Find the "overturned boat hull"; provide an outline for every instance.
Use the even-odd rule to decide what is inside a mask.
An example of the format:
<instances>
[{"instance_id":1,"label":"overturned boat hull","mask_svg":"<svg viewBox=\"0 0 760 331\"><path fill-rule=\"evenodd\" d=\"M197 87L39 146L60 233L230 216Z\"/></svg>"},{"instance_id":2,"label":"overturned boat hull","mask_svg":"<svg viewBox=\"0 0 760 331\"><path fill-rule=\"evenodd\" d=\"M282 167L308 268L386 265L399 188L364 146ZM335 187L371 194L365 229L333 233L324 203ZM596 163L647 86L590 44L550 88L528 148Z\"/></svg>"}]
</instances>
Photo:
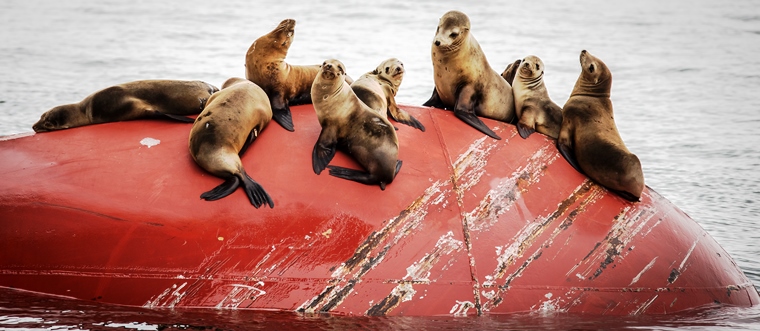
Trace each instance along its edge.
<instances>
[{"instance_id":1,"label":"overturned boat hull","mask_svg":"<svg viewBox=\"0 0 760 331\"><path fill-rule=\"evenodd\" d=\"M292 107L296 132L288 132L274 124L266 128L242 158L246 171L273 197L275 208L254 209L241 189L218 201L207 202L198 197L223 181L201 170L189 156L187 142L191 125L160 121L115 122L41 134L6 137L0 141L0 286L131 306L261 309L356 315L467 315L537 311L551 311L609 315L664 314L714 304L750 306L760 303L757 291L724 249L691 218L649 187L645 189L640 203L629 203L575 171L557 152L553 140L538 133L522 140L512 125L483 119L503 140L490 139L457 119L451 112L425 107L401 106L428 128L425 133L397 122L402 167L396 179L383 191L377 186L368 186L311 171L311 152L321 130L311 105ZM350 158L339 151L331 164L358 168Z\"/></svg>"}]
</instances>

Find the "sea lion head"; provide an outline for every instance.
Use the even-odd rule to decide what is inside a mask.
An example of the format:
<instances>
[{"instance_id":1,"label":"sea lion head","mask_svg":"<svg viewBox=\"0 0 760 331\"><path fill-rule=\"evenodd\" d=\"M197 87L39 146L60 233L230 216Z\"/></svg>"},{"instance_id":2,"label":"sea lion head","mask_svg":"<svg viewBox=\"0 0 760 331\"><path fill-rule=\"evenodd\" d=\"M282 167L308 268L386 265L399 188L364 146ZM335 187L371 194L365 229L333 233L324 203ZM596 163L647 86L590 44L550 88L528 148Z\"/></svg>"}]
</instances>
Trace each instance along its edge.
<instances>
[{"instance_id":1,"label":"sea lion head","mask_svg":"<svg viewBox=\"0 0 760 331\"><path fill-rule=\"evenodd\" d=\"M543 76L544 70L544 65L541 59L533 55L529 55L522 60L519 66L518 75L523 79L531 81L539 79Z\"/></svg>"},{"instance_id":2,"label":"sea lion head","mask_svg":"<svg viewBox=\"0 0 760 331\"><path fill-rule=\"evenodd\" d=\"M69 104L55 107L42 114L40 118L33 126L33 130L38 133L71 128L87 124L82 120L84 117L80 110L78 104Z\"/></svg>"},{"instance_id":3,"label":"sea lion head","mask_svg":"<svg viewBox=\"0 0 760 331\"><path fill-rule=\"evenodd\" d=\"M405 71L403 63L399 60L395 58L390 58L381 63L375 70L373 73L378 75L382 78L392 83L395 88L399 87L403 78Z\"/></svg>"},{"instance_id":4,"label":"sea lion head","mask_svg":"<svg viewBox=\"0 0 760 331\"><path fill-rule=\"evenodd\" d=\"M440 18L439 23L433 43L434 46L444 51L456 50L466 40L470 27L470 21L467 15L458 11L449 11Z\"/></svg>"},{"instance_id":5,"label":"sea lion head","mask_svg":"<svg viewBox=\"0 0 760 331\"><path fill-rule=\"evenodd\" d=\"M272 31L258 39L255 43L255 47L266 49L273 51L277 51L283 54L287 54L294 37L294 31L296 23L295 19L285 19Z\"/></svg>"},{"instance_id":6,"label":"sea lion head","mask_svg":"<svg viewBox=\"0 0 760 331\"><path fill-rule=\"evenodd\" d=\"M237 77L232 77L228 79L222 84L222 89L224 89L233 85L243 82L249 82L249 80L243 78Z\"/></svg>"},{"instance_id":7,"label":"sea lion head","mask_svg":"<svg viewBox=\"0 0 760 331\"><path fill-rule=\"evenodd\" d=\"M612 75L605 63L584 49L580 54L580 62L582 71L577 83L575 89L581 88L585 92L608 94L610 93L612 81Z\"/></svg>"},{"instance_id":8,"label":"sea lion head","mask_svg":"<svg viewBox=\"0 0 760 331\"><path fill-rule=\"evenodd\" d=\"M344 64L340 61L335 59L329 59L324 61L312 85L312 97L314 100L314 93L320 93L321 96L325 98L341 89L345 81L345 77L346 73Z\"/></svg>"}]
</instances>

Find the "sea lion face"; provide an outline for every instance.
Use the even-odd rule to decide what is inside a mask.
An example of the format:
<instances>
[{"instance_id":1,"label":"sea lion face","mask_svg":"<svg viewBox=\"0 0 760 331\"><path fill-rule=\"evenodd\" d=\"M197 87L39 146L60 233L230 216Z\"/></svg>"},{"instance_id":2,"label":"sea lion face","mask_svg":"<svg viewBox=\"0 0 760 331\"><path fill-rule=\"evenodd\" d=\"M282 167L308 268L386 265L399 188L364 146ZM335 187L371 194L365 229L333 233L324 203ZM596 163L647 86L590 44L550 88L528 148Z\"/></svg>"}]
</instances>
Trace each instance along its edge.
<instances>
[{"instance_id":1,"label":"sea lion face","mask_svg":"<svg viewBox=\"0 0 760 331\"><path fill-rule=\"evenodd\" d=\"M276 49L287 51L292 43L294 36L294 30L296 22L292 19L284 19L269 35L272 37L270 41L270 46Z\"/></svg>"},{"instance_id":2,"label":"sea lion face","mask_svg":"<svg viewBox=\"0 0 760 331\"><path fill-rule=\"evenodd\" d=\"M400 85L404 75L405 71L403 63L399 60L395 58L391 58L383 62L375 69L375 73L381 77L391 82L396 88Z\"/></svg>"},{"instance_id":3,"label":"sea lion face","mask_svg":"<svg viewBox=\"0 0 760 331\"><path fill-rule=\"evenodd\" d=\"M528 56L521 61L519 72L519 76L524 79L535 79L539 78L543 75L544 65L541 59L532 55Z\"/></svg>"},{"instance_id":4,"label":"sea lion face","mask_svg":"<svg viewBox=\"0 0 760 331\"><path fill-rule=\"evenodd\" d=\"M331 59L324 62L321 67L321 76L323 80L330 81L337 79L335 78L340 78L341 82L344 78L343 77L345 74L345 67L341 61L335 59Z\"/></svg>"},{"instance_id":5,"label":"sea lion face","mask_svg":"<svg viewBox=\"0 0 760 331\"><path fill-rule=\"evenodd\" d=\"M449 11L441 17L436 33L433 44L437 47L443 50L450 50L457 49L465 39L470 28L470 21L466 14L458 11Z\"/></svg>"},{"instance_id":6,"label":"sea lion face","mask_svg":"<svg viewBox=\"0 0 760 331\"><path fill-rule=\"evenodd\" d=\"M56 130L66 129L70 127L70 123L74 108L72 105L64 105L55 107L48 111L42 114L40 119L33 126L33 130L36 132L46 132Z\"/></svg>"},{"instance_id":7,"label":"sea lion face","mask_svg":"<svg viewBox=\"0 0 760 331\"><path fill-rule=\"evenodd\" d=\"M607 87L611 87L611 72L601 60L595 57L585 50L583 50L580 55L580 62L582 69L581 77L588 83L595 86Z\"/></svg>"}]
</instances>

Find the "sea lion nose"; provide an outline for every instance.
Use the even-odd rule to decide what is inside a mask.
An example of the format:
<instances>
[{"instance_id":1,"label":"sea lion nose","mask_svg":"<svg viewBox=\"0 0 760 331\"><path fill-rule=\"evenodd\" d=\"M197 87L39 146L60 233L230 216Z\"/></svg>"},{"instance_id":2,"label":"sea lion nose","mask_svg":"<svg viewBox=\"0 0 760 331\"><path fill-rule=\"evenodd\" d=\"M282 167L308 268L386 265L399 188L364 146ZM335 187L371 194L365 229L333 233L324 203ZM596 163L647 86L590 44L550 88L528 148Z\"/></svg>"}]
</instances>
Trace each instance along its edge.
<instances>
[{"instance_id":1,"label":"sea lion nose","mask_svg":"<svg viewBox=\"0 0 760 331\"><path fill-rule=\"evenodd\" d=\"M586 50L581 50L583 51L580 53L584 54L588 52Z\"/></svg>"},{"instance_id":2,"label":"sea lion nose","mask_svg":"<svg viewBox=\"0 0 760 331\"><path fill-rule=\"evenodd\" d=\"M433 43L437 46L440 46L440 41L437 40Z\"/></svg>"},{"instance_id":3,"label":"sea lion nose","mask_svg":"<svg viewBox=\"0 0 760 331\"><path fill-rule=\"evenodd\" d=\"M332 67L332 65L328 63L324 65L326 69L331 69Z\"/></svg>"}]
</instances>

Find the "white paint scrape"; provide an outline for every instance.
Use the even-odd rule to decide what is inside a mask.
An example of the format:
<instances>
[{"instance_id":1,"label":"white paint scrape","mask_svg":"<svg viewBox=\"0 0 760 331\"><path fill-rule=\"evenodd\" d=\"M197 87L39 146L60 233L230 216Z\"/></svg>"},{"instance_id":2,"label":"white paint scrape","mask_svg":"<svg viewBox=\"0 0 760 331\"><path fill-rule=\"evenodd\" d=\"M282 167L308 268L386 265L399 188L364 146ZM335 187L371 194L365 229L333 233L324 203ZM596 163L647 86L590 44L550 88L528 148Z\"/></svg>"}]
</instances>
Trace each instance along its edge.
<instances>
[{"instance_id":1,"label":"white paint scrape","mask_svg":"<svg viewBox=\"0 0 760 331\"><path fill-rule=\"evenodd\" d=\"M144 138L140 141L140 144L148 147L149 148L157 145L160 144L160 140L148 137Z\"/></svg>"}]
</instances>

